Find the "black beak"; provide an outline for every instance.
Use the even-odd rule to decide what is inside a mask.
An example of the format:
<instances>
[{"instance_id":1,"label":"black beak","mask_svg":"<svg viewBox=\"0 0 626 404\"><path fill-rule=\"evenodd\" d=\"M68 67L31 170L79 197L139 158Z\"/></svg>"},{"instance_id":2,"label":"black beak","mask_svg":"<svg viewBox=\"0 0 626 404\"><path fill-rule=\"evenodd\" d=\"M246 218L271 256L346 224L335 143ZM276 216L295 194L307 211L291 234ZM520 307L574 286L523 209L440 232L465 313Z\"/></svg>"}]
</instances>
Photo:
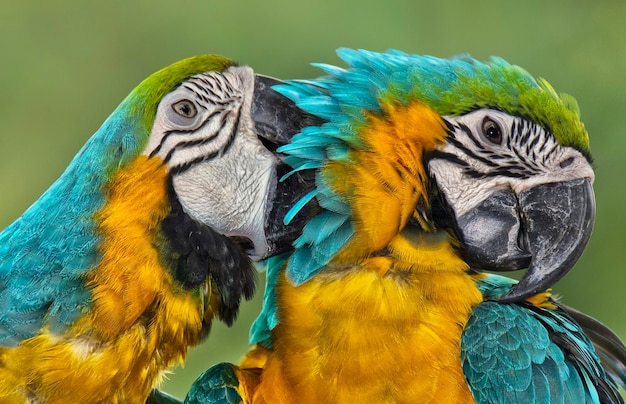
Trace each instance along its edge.
<instances>
[{"instance_id":1,"label":"black beak","mask_svg":"<svg viewBox=\"0 0 626 404\"><path fill-rule=\"evenodd\" d=\"M521 280L514 288L500 299L501 302L512 302L522 300L546 290L565 275L574 265L581 255L591 235L595 216L595 199L590 179L579 179L568 182L541 184L516 194L509 188L499 190L475 208L457 219L457 230L463 242L464 248L463 255L470 265L478 268L496 271L508 271L529 268Z\"/></svg>"},{"instance_id":2,"label":"black beak","mask_svg":"<svg viewBox=\"0 0 626 404\"><path fill-rule=\"evenodd\" d=\"M267 76L255 75L255 86L251 112L257 133L259 137L269 150L274 151L278 147L289 143L292 137L304 128L308 126L318 126L325 122L319 118L304 112L296 106L294 102L272 89L275 85L286 84L281 81Z\"/></svg>"},{"instance_id":3,"label":"black beak","mask_svg":"<svg viewBox=\"0 0 626 404\"><path fill-rule=\"evenodd\" d=\"M310 171L303 171L294 173L283 179L292 169L280 161L276 167L276 178L268 199L268 207L265 213L265 231L268 247L265 257L276 255L291 250L293 241L299 236L305 223L318 212L319 208L313 201L306 205L287 226L283 222L285 215L294 205L298 201L315 187L315 180L314 173ZM266 148L275 154L281 160L283 156L276 152L277 148L290 142L291 138L305 127L322 125L324 121L299 109L294 102L272 89L274 85L285 84L280 81L269 77L256 75L251 114L256 129L257 135Z\"/></svg>"}]
</instances>

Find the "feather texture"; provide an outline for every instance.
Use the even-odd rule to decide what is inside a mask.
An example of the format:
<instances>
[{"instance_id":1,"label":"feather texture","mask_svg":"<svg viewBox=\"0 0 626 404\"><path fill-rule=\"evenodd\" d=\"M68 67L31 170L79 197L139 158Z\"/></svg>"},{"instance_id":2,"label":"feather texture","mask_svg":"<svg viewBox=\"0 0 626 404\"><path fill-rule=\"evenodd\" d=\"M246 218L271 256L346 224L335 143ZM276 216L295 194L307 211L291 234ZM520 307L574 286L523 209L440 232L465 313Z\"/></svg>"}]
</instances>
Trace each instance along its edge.
<instances>
[{"instance_id":1,"label":"feather texture","mask_svg":"<svg viewBox=\"0 0 626 404\"><path fill-rule=\"evenodd\" d=\"M506 402L561 403L611 403L622 402L617 390L604 371L590 341L585 335L581 327L564 311L547 299L538 306L529 302L517 304L500 304L495 301L486 301L477 306L471 314L461 340L461 353L465 375L478 403ZM490 275L477 281L481 290L492 298L507 291L515 282L507 278Z\"/></svg>"},{"instance_id":2,"label":"feather texture","mask_svg":"<svg viewBox=\"0 0 626 404\"><path fill-rule=\"evenodd\" d=\"M217 292L204 282L193 290L184 290L158 254L162 244L161 223L171 211L168 195L168 172L161 158L141 155L148 141L161 99L189 77L201 72L225 69L235 63L219 56L205 55L182 60L152 75L137 86L79 151L63 174L22 216L0 233L0 402L19 402L33 401L54 403L75 402L144 402L154 384L159 383L166 368L184 359L188 346L198 343L207 333L206 325L218 309Z\"/></svg>"},{"instance_id":3,"label":"feather texture","mask_svg":"<svg viewBox=\"0 0 626 404\"><path fill-rule=\"evenodd\" d=\"M270 260L263 309L252 330L250 342L258 344L242 362L241 369L263 371L258 388L243 399L254 403L279 402L528 402L624 402L608 377L581 327L549 298L549 293L540 293L520 303L502 304L495 301L510 290L516 281L479 273L462 260L463 239L454 235L454 211L433 212L432 197L439 198L425 162L453 141L450 119L481 109L491 109L533 122L555 143L570 147L590 160L588 136L580 119L575 101L569 96L560 95L547 83L496 57L482 63L467 56L444 59L392 51L382 53L341 49L337 52L349 68L320 65L328 75L316 80L293 81L276 89L296 102L301 109L328 122L305 129L280 150L294 171L314 169L317 189L311 194L325 211L310 220L290 255ZM484 159L488 167L497 167L498 154L492 152ZM467 127L458 126L475 146L478 142ZM460 166L469 165L455 154L448 157ZM446 221L433 220L434 214L451 215ZM608 346L619 351L619 345L611 342ZM302 202L289 213L296 214ZM609 358L619 362L619 353ZM470 181L468 187L480 185Z\"/></svg>"}]
</instances>

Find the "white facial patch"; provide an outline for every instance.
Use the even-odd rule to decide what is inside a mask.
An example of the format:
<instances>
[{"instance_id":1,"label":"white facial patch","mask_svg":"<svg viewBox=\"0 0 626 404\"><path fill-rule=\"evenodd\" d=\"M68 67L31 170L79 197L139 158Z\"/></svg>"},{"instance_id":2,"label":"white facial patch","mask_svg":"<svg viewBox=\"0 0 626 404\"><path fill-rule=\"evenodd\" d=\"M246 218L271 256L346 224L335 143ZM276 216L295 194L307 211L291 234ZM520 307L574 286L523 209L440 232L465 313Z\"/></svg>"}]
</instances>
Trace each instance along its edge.
<instances>
[{"instance_id":1,"label":"white facial patch","mask_svg":"<svg viewBox=\"0 0 626 404\"><path fill-rule=\"evenodd\" d=\"M437 184L458 217L469 211L493 193L494 189L502 187L510 187L517 193L539 184L567 181L579 178L590 178L593 182L594 174L592 167L583 155L573 148L560 145L551 134L541 127L527 120L492 109L482 109L457 117L444 117L453 127L440 156L429 161L430 174L436 179Z\"/></svg>"},{"instance_id":2,"label":"white facial patch","mask_svg":"<svg viewBox=\"0 0 626 404\"><path fill-rule=\"evenodd\" d=\"M249 238L254 243L254 251L250 252L252 258L261 257L268 248L264 228L265 212L269 190L274 186L277 158L265 148L257 137L251 115L251 105L254 89L254 75L252 69L245 67L232 67L221 73L213 72L203 73L192 77L163 99L159 105L155 122L144 154L160 157L168 166L177 197L186 213L196 220L227 236L239 236Z\"/></svg>"}]
</instances>

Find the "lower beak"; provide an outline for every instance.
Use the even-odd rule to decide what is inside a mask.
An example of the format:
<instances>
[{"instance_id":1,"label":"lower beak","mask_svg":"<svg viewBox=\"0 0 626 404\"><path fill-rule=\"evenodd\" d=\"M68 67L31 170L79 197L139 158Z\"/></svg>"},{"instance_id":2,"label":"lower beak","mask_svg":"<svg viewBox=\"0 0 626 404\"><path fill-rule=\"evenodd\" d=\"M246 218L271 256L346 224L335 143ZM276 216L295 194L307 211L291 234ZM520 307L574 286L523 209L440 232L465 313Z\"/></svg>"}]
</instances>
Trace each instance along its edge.
<instances>
[{"instance_id":1,"label":"lower beak","mask_svg":"<svg viewBox=\"0 0 626 404\"><path fill-rule=\"evenodd\" d=\"M590 179L578 179L567 182L540 184L516 194L509 188L498 191L474 209L457 219L457 224L464 246L464 257L470 265L493 271L508 271L528 268L521 281L499 300L503 302L512 302L522 300L546 290L565 275L571 269L582 254L591 236L595 215L595 199Z\"/></svg>"}]
</instances>

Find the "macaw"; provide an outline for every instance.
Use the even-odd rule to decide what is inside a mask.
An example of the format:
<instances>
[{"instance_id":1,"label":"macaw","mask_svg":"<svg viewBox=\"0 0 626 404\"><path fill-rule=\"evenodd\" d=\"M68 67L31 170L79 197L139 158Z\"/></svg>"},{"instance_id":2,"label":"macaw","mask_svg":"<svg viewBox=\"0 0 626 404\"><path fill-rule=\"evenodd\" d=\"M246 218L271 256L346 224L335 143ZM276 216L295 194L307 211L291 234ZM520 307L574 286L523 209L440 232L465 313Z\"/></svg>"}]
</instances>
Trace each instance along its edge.
<instances>
[{"instance_id":1,"label":"macaw","mask_svg":"<svg viewBox=\"0 0 626 404\"><path fill-rule=\"evenodd\" d=\"M187 395L186 402L249 403L614 403L623 402L616 384L626 382L626 348L615 334L596 321L559 303L550 293L550 287L570 270L584 250L593 228L595 208L589 139L573 97L555 92L549 83L497 57L483 63L466 56L444 59L392 51L381 53L343 49L337 52L349 67L319 65L328 75L314 80L292 82L274 87L305 111L326 121L322 125L308 126L279 149L294 174L314 171L315 188L286 214L285 223L313 202L322 210L307 222L292 251L268 259L264 308L250 331L253 347L238 366L220 363L201 374ZM519 282L485 271L527 270Z\"/></svg>"},{"instance_id":2,"label":"macaw","mask_svg":"<svg viewBox=\"0 0 626 404\"><path fill-rule=\"evenodd\" d=\"M311 188L299 176L287 182L277 180L290 169L275 155L275 149L305 125L317 120L302 113L293 102L271 89L279 81L254 74L253 70L218 55L202 55L182 60L149 76L130 93L77 154L61 177L20 217L0 233L0 403L143 403L169 367L184 360L187 349L207 336L214 316L230 325L235 319L241 298L251 298L255 288L255 272L250 261L288 249L299 230L297 225L283 226L284 211Z\"/></svg>"}]
</instances>

